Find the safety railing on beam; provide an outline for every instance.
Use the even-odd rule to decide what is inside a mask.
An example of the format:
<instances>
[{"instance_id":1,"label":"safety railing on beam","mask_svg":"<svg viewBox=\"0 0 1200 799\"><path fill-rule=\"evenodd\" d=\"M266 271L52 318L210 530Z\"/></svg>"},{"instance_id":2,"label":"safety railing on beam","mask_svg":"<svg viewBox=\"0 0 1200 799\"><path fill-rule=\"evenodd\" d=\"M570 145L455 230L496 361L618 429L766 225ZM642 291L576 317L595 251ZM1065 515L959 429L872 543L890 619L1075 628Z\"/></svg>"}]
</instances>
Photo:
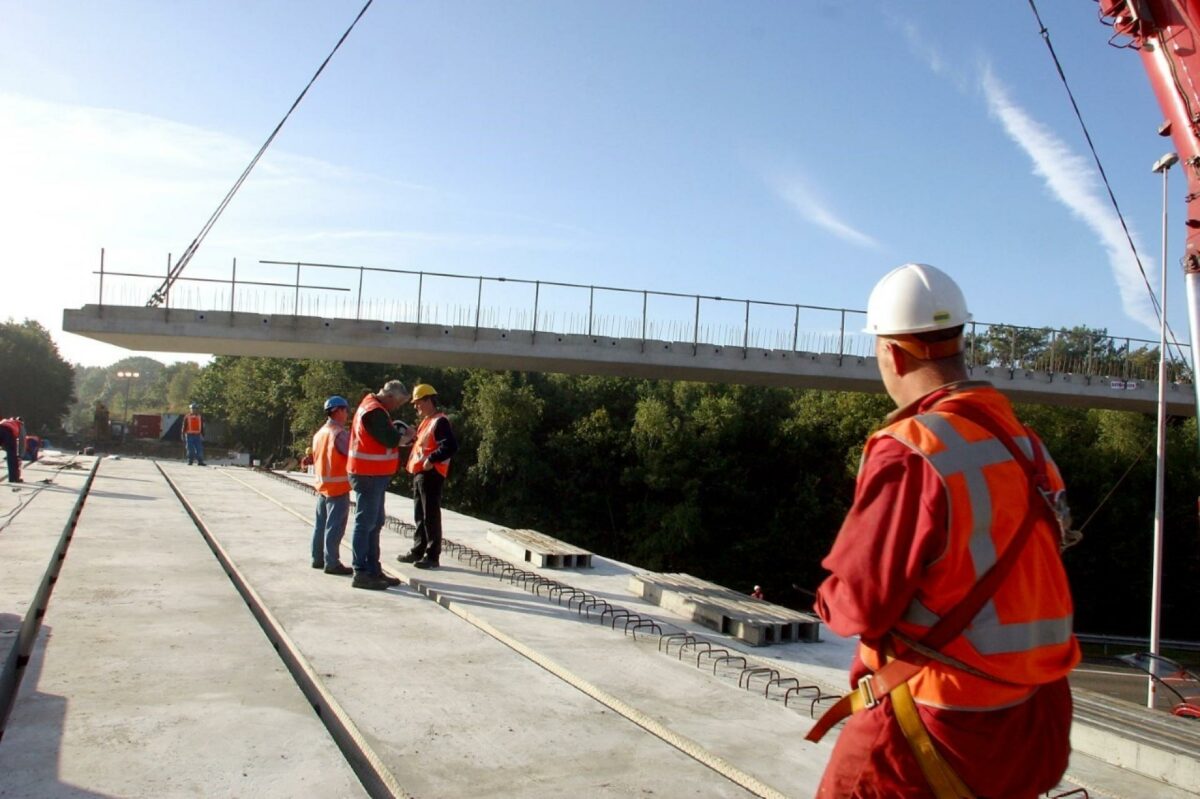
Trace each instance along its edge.
<instances>
[{"instance_id":1,"label":"safety railing on beam","mask_svg":"<svg viewBox=\"0 0 1200 799\"><path fill-rule=\"evenodd\" d=\"M260 260L254 269L288 270L289 281L239 278L236 258L227 277L193 276L176 278L176 286L163 298L166 309L223 310L462 327L522 330L533 344L545 333L640 340L690 343L694 355L702 347L753 349L834 355L840 359L873 355L873 336L861 332L866 312L848 308L599 285L303 261ZM971 321L966 331L968 365L978 367L1103 377L1123 389L1129 381L1157 380L1158 341L1079 327L1069 329ZM1174 383L1192 382L1189 345L1168 346L1168 374ZM107 270L102 250L99 268L101 309L105 302L105 278L115 278L162 281L163 275ZM312 274L331 272L348 277L348 285L327 285L312 281ZM408 281L401 291L394 283L381 289L379 279ZM411 299L390 299L398 293Z\"/></svg>"}]
</instances>

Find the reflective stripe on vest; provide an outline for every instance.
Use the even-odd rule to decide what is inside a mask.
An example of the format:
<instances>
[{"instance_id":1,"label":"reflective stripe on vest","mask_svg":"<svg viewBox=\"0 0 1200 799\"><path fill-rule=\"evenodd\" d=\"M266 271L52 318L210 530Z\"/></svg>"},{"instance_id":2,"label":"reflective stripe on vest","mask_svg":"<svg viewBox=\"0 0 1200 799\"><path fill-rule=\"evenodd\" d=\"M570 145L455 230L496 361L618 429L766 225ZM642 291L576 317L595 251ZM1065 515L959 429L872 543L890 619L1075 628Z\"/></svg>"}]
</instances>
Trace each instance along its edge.
<instances>
[{"instance_id":1,"label":"reflective stripe on vest","mask_svg":"<svg viewBox=\"0 0 1200 799\"><path fill-rule=\"evenodd\" d=\"M202 418L200 414L194 414L190 413L184 416L184 429L186 434L200 434L202 431Z\"/></svg>"},{"instance_id":2,"label":"reflective stripe on vest","mask_svg":"<svg viewBox=\"0 0 1200 799\"><path fill-rule=\"evenodd\" d=\"M347 469L348 457L337 450L336 441L339 434L345 429L334 422L327 422L314 436L312 444L314 472L317 480L316 490L323 495L333 497L344 495L350 491Z\"/></svg>"},{"instance_id":3,"label":"reflective stripe on vest","mask_svg":"<svg viewBox=\"0 0 1200 799\"><path fill-rule=\"evenodd\" d=\"M434 433L434 429L438 420L445 418L445 414L437 413L421 421L406 464L406 470L411 474L419 474L422 470L420 464L424 457L435 452L438 446ZM431 463L432 467L444 477L448 476L449 466L449 460Z\"/></svg>"},{"instance_id":4,"label":"reflective stripe on vest","mask_svg":"<svg viewBox=\"0 0 1200 799\"><path fill-rule=\"evenodd\" d=\"M1058 530L1050 530L1048 522L1039 521L1010 575L961 636L943 648L944 655L1013 684L1006 685L933 661L908 682L917 703L954 708L999 707L1023 700L1036 686L1065 676L1078 661L1078 646L1072 634L1073 608L1058 549ZM999 440L962 418L938 413L935 405L931 412L894 423L875 436L894 438L924 457L938 475L945 489L949 526L946 551L929 568L896 630L916 641L967 593L974 582L991 568L1020 525L1030 501L1025 475ZM1031 456L1031 443L1014 419L1006 400L992 389L977 389L955 393L955 401L976 404L1005 426L1024 453ZM880 653L865 645L859 650L865 664L874 670L882 664ZM1063 488L1061 477L1041 442L1052 489Z\"/></svg>"},{"instance_id":5,"label":"reflective stripe on vest","mask_svg":"<svg viewBox=\"0 0 1200 799\"><path fill-rule=\"evenodd\" d=\"M365 428L362 421L365 415L374 410L380 410L387 414L386 410L373 393L364 398L356 410L352 424L347 468L350 474L370 476L389 476L395 473L399 465L400 456L398 448L388 448L374 438Z\"/></svg>"}]
</instances>

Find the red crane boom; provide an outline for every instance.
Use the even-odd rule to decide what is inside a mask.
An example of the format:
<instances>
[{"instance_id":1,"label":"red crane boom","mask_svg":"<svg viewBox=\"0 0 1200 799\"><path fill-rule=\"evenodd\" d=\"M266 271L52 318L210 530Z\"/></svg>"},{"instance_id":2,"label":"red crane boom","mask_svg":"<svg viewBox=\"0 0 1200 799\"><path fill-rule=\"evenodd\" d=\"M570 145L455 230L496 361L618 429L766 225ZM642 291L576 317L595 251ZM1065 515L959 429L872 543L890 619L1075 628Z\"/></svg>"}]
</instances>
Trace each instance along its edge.
<instances>
[{"instance_id":1,"label":"red crane boom","mask_svg":"<svg viewBox=\"0 0 1200 799\"><path fill-rule=\"evenodd\" d=\"M1183 167L1187 182L1186 209L1186 237L1183 261L1188 300L1193 379L1197 389L1197 406L1200 411L1200 384L1197 380L1197 345L1200 341L1200 0L1099 0L1100 18L1114 29L1113 41L1127 36L1121 44L1138 52L1160 107L1166 118L1159 132L1170 135Z\"/></svg>"}]
</instances>

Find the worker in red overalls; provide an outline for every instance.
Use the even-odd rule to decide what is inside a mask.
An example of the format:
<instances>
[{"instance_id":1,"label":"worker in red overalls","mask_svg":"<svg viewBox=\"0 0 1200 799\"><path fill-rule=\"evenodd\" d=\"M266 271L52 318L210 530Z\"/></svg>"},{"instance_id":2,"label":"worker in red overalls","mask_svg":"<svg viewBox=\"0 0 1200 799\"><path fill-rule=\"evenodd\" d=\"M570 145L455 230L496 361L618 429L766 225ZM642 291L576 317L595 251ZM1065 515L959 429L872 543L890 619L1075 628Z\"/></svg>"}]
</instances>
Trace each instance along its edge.
<instances>
[{"instance_id":1,"label":"worker in red overalls","mask_svg":"<svg viewBox=\"0 0 1200 799\"><path fill-rule=\"evenodd\" d=\"M4 449L7 463L8 479L9 483L22 483L21 470L21 459L23 452L25 435L23 422L19 416L0 420L0 445Z\"/></svg>"},{"instance_id":2,"label":"worker in red overalls","mask_svg":"<svg viewBox=\"0 0 1200 799\"><path fill-rule=\"evenodd\" d=\"M815 610L836 634L861 637L849 674L853 691L807 737L816 741L836 719L851 716L840 733L819 789L818 797L1035 797L1055 786L1067 767L1072 706L1067 676L1081 657L1072 629L1073 604L1059 552L1070 536L1062 479L1040 440L1018 421L1007 399L987 382L968 380L962 331L970 317L960 289L948 275L929 265L907 264L886 275L870 294L867 331L876 335L876 356L885 389L898 407L865 445L853 504L823 566L831 572L818 591Z\"/></svg>"}]
</instances>

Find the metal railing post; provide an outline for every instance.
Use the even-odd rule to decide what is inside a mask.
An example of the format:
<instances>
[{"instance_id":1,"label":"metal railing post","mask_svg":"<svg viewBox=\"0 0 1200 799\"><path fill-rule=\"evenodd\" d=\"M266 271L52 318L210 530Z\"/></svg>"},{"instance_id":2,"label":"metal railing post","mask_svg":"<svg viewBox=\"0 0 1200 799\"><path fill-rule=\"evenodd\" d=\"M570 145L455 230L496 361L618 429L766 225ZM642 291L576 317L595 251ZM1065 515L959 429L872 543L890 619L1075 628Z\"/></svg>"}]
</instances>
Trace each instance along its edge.
<instances>
[{"instance_id":1,"label":"metal railing post","mask_svg":"<svg viewBox=\"0 0 1200 799\"><path fill-rule=\"evenodd\" d=\"M643 296L642 323L641 327L642 331L641 340L641 352L645 352L647 322L647 303L648 293L644 289L642 292Z\"/></svg>"},{"instance_id":2,"label":"metal railing post","mask_svg":"<svg viewBox=\"0 0 1200 799\"><path fill-rule=\"evenodd\" d=\"M593 326L594 293L594 286L589 286L589 311L587 335L592 336Z\"/></svg>"},{"instance_id":3,"label":"metal railing post","mask_svg":"<svg viewBox=\"0 0 1200 799\"><path fill-rule=\"evenodd\" d=\"M531 338L531 344L535 342L537 329L537 319L539 310L540 296L540 281L535 281L535 299L533 313L533 318Z\"/></svg>"},{"instance_id":4,"label":"metal railing post","mask_svg":"<svg viewBox=\"0 0 1200 799\"><path fill-rule=\"evenodd\" d=\"M1052 376L1055 373L1056 359L1057 330L1052 330L1051 337L1051 341L1049 367L1049 372Z\"/></svg>"},{"instance_id":5,"label":"metal railing post","mask_svg":"<svg viewBox=\"0 0 1200 799\"><path fill-rule=\"evenodd\" d=\"M845 330L845 319L846 309L840 309L840 323L838 360L839 366L842 365L844 352Z\"/></svg>"},{"instance_id":6,"label":"metal railing post","mask_svg":"<svg viewBox=\"0 0 1200 799\"><path fill-rule=\"evenodd\" d=\"M293 315L298 316L299 305L300 277L301 266L300 262L296 262L296 283L295 288L294 311Z\"/></svg>"},{"instance_id":7,"label":"metal railing post","mask_svg":"<svg viewBox=\"0 0 1200 799\"><path fill-rule=\"evenodd\" d=\"M1017 334L1015 326L1012 330L1010 352L1010 369L1016 370L1016 338Z\"/></svg>"},{"instance_id":8,"label":"metal railing post","mask_svg":"<svg viewBox=\"0 0 1200 799\"><path fill-rule=\"evenodd\" d=\"M482 287L483 279L481 275L478 279L477 298L477 302L475 318L474 340L478 340L478 336L480 324L481 303Z\"/></svg>"},{"instance_id":9,"label":"metal railing post","mask_svg":"<svg viewBox=\"0 0 1200 799\"><path fill-rule=\"evenodd\" d=\"M748 339L749 329L750 307L750 301L746 299L745 304L744 331L743 342L743 359L748 358Z\"/></svg>"},{"instance_id":10,"label":"metal railing post","mask_svg":"<svg viewBox=\"0 0 1200 799\"><path fill-rule=\"evenodd\" d=\"M167 278L164 284L164 318L168 318L170 306L169 302L171 285L171 274L172 254L168 252L167 261Z\"/></svg>"},{"instance_id":11,"label":"metal railing post","mask_svg":"<svg viewBox=\"0 0 1200 799\"><path fill-rule=\"evenodd\" d=\"M698 326L700 311L700 296L696 294L695 301L694 332L693 349L693 355L696 355L698 351Z\"/></svg>"},{"instance_id":12,"label":"metal railing post","mask_svg":"<svg viewBox=\"0 0 1200 799\"><path fill-rule=\"evenodd\" d=\"M793 333L793 341L792 352L798 352L798 332L800 309L799 303L795 307L795 313Z\"/></svg>"},{"instance_id":13,"label":"metal railing post","mask_svg":"<svg viewBox=\"0 0 1200 799\"><path fill-rule=\"evenodd\" d=\"M419 327L421 323L422 300L423 294L423 271L418 273L419 276L416 320L415 324Z\"/></svg>"},{"instance_id":14,"label":"metal railing post","mask_svg":"<svg viewBox=\"0 0 1200 799\"><path fill-rule=\"evenodd\" d=\"M101 247L100 260L100 270L99 291L98 304L101 316L103 312L103 287L104 279L105 257L105 249Z\"/></svg>"},{"instance_id":15,"label":"metal railing post","mask_svg":"<svg viewBox=\"0 0 1200 799\"><path fill-rule=\"evenodd\" d=\"M1129 375L1130 338L1126 338L1125 342L1122 371L1122 377L1127 380Z\"/></svg>"},{"instance_id":16,"label":"metal railing post","mask_svg":"<svg viewBox=\"0 0 1200 799\"><path fill-rule=\"evenodd\" d=\"M235 256L232 260L232 268L230 292L231 296L230 297L230 324L233 324L233 315L235 311L236 270L237 263L237 259Z\"/></svg>"},{"instance_id":17,"label":"metal railing post","mask_svg":"<svg viewBox=\"0 0 1200 799\"><path fill-rule=\"evenodd\" d=\"M364 274L365 270L361 265L358 270L359 272L358 288L356 304L356 320L361 320L362 285L363 285Z\"/></svg>"},{"instance_id":18,"label":"metal railing post","mask_svg":"<svg viewBox=\"0 0 1200 799\"><path fill-rule=\"evenodd\" d=\"M976 324L973 320L971 323L971 332L970 355L971 358L970 367L972 370L976 364L976 341L977 335Z\"/></svg>"}]
</instances>

